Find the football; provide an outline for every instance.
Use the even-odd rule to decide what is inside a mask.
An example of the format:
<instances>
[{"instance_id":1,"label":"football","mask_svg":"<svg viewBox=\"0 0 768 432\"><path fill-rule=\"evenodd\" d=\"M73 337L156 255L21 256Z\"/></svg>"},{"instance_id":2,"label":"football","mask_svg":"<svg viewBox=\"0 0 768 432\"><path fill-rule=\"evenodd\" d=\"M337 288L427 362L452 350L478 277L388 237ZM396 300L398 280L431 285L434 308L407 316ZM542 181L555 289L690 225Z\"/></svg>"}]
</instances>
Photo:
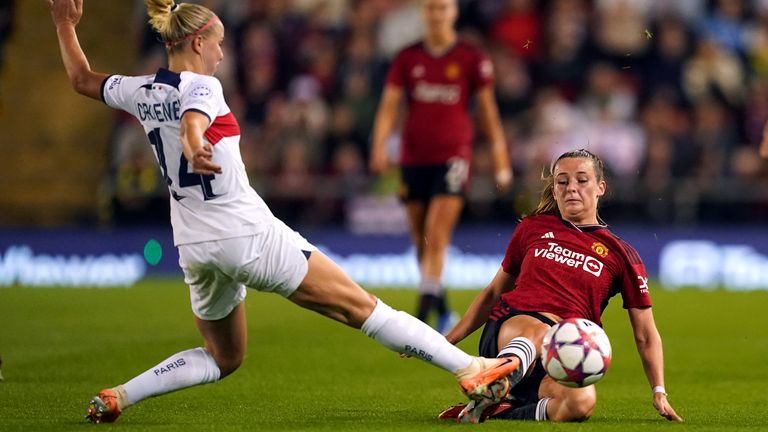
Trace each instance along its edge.
<instances>
[{"instance_id":1,"label":"football","mask_svg":"<svg viewBox=\"0 0 768 432\"><path fill-rule=\"evenodd\" d=\"M601 379L605 374L611 362L611 347L609 339L603 329L598 325L586 319L576 318L569 318L561 321L550 328L544 337L541 352L541 358L542 364L548 375L563 385L571 387L583 387L593 384Z\"/></svg>"}]
</instances>

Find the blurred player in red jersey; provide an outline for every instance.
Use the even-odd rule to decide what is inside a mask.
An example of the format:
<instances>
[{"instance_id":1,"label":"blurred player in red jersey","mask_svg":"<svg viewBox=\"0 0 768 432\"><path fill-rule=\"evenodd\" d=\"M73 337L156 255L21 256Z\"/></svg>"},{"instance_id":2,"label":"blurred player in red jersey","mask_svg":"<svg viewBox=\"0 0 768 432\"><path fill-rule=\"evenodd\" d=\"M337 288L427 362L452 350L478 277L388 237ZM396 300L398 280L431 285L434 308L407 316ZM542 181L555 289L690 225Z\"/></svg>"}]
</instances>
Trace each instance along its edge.
<instances>
[{"instance_id":1,"label":"blurred player in red jersey","mask_svg":"<svg viewBox=\"0 0 768 432\"><path fill-rule=\"evenodd\" d=\"M438 314L437 329L443 333L451 328L454 315L447 307L441 279L445 254L464 203L464 195L468 182L473 136L473 121L469 111L470 99L475 95L481 124L490 143L495 167L495 180L500 191L506 191L512 180L507 148L493 92L493 67L486 55L477 48L459 39L453 26L458 16L456 0L424 0L422 10L426 33L424 40L406 48L397 55L390 67L374 126L370 165L372 173L381 174L390 167L386 143L396 124L401 101L405 94L408 110L401 141L401 197L405 203L412 241L417 250L421 276L419 288L420 296L417 317L425 321L433 308Z\"/></svg>"},{"instance_id":2,"label":"blurred player in red jersey","mask_svg":"<svg viewBox=\"0 0 768 432\"><path fill-rule=\"evenodd\" d=\"M654 406L661 416L674 421L682 420L669 403L665 392L662 341L654 321L648 289L646 270L637 252L628 244L613 234L598 216L597 206L606 189L603 163L597 156L584 149L563 154L555 161L537 209L522 220L515 230L500 268L488 287L477 296L463 318L447 336L448 341L457 343L485 324L480 343L480 354L491 357L516 356L521 360L521 368L510 376L512 387L505 404L473 403L450 408L441 414L443 419L455 418L467 422L478 422L487 418L568 421L588 420L596 404L596 387L571 388L560 385L547 375L537 359L544 334L554 323L567 318L585 318L601 325L601 315L611 297L619 293L628 312L638 350L652 393Z\"/></svg>"}]
</instances>

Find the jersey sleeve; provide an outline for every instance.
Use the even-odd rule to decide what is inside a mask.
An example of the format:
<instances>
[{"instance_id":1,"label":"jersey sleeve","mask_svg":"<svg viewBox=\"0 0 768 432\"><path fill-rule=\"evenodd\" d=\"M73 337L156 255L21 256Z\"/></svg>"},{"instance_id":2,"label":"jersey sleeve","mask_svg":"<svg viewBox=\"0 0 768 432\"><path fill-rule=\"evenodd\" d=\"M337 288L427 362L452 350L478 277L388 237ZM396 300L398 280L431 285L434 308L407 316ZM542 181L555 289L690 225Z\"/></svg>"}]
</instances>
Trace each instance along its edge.
<instances>
[{"instance_id":1,"label":"jersey sleeve","mask_svg":"<svg viewBox=\"0 0 768 432\"><path fill-rule=\"evenodd\" d=\"M523 259L525 255L525 234L528 226L527 219L523 219L517 226L514 231L507 248L502 264L502 269L507 273L516 278L520 271Z\"/></svg>"},{"instance_id":2,"label":"jersey sleeve","mask_svg":"<svg viewBox=\"0 0 768 432\"><path fill-rule=\"evenodd\" d=\"M648 284L648 277L643 263L638 253L628 244L620 239L622 248L624 265L624 270L622 275L617 282L620 284L620 290L623 302L624 309L633 308L641 308L651 306L651 302Z\"/></svg>"},{"instance_id":3,"label":"jersey sleeve","mask_svg":"<svg viewBox=\"0 0 768 432\"><path fill-rule=\"evenodd\" d=\"M140 87L145 84L146 80L141 77L133 77L121 75L110 75L101 83L101 97L104 103L113 108L124 110L135 115L135 104L133 100L133 96Z\"/></svg>"},{"instance_id":4,"label":"jersey sleeve","mask_svg":"<svg viewBox=\"0 0 768 432\"><path fill-rule=\"evenodd\" d=\"M391 85L402 88L405 87L407 79L407 73L405 64L404 53L400 52L394 59L389 67L386 78L385 85Z\"/></svg>"},{"instance_id":5,"label":"jersey sleeve","mask_svg":"<svg viewBox=\"0 0 768 432\"><path fill-rule=\"evenodd\" d=\"M494 83L494 68L492 63L488 56L481 51L478 51L473 73L474 79L474 85L475 89L480 89L485 87Z\"/></svg>"},{"instance_id":6,"label":"jersey sleeve","mask_svg":"<svg viewBox=\"0 0 768 432\"><path fill-rule=\"evenodd\" d=\"M205 76L199 76L193 81L182 91L181 98L181 115L188 111L194 111L206 115L211 123L220 113L221 107L225 105L223 102L223 90L221 84L215 77Z\"/></svg>"}]
</instances>

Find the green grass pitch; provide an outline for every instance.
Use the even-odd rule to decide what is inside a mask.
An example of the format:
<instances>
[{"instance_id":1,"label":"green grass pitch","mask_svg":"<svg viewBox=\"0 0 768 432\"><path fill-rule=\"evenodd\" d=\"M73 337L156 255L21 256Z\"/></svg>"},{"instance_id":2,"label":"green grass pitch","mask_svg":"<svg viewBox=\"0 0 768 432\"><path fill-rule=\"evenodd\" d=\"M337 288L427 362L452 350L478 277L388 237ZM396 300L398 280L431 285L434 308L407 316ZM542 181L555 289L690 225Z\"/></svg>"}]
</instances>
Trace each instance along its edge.
<instances>
[{"instance_id":1,"label":"green grass pitch","mask_svg":"<svg viewBox=\"0 0 768 432\"><path fill-rule=\"evenodd\" d=\"M64 289L0 288L0 353L5 381L0 382L0 431L87 431L94 430L159 431L312 430L345 431L395 430L402 431L464 430L565 431L763 431L768 430L768 323L768 292L741 293L652 290L656 320L665 342L667 386L673 405L687 422L674 425L656 415L635 348L626 313L615 298L603 319L614 349L613 363L605 379L597 384L598 406L587 423L571 424L491 421L477 426L440 423L434 418L441 409L464 399L451 375L414 359L402 360L358 332L298 308L278 296L248 292L249 351L241 369L223 381L148 400L128 409L115 425L93 426L82 421L87 400L98 389L121 383L180 350L200 346L201 341L194 326L185 285L179 280L147 280L130 289ZM376 290L376 294L395 307L410 311L415 303L413 290ZM476 291L453 292L452 305L464 311ZM479 332L460 346L474 354Z\"/></svg>"}]
</instances>

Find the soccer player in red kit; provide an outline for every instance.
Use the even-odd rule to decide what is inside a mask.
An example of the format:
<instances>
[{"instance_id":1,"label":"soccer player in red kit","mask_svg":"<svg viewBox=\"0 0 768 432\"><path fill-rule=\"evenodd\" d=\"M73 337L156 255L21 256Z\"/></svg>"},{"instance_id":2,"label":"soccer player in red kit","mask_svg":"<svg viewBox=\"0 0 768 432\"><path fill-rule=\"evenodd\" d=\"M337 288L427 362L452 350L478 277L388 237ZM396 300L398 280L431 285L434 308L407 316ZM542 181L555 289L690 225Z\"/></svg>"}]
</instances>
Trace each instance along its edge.
<instances>
[{"instance_id":1,"label":"soccer player in red kit","mask_svg":"<svg viewBox=\"0 0 768 432\"><path fill-rule=\"evenodd\" d=\"M663 354L661 338L654 322L645 268L637 252L628 244L616 236L602 223L597 213L598 200L605 192L604 165L597 155L582 149L563 154L556 160L537 209L516 227L499 270L487 288L478 295L463 318L446 337L451 343L458 343L485 323L480 343L480 354L490 357L517 356L521 361L521 367L509 377L512 387L505 403L495 405L483 402L454 406L441 413L440 418L479 423L486 418L567 421L582 421L588 419L596 404L596 387L571 388L560 385L547 375L537 359L544 334L554 323L567 318L585 318L601 325L601 315L611 297L619 293L628 312L636 343L652 393L654 406L662 417L676 421L682 421L668 402L664 382Z\"/></svg>"},{"instance_id":2,"label":"soccer player in red kit","mask_svg":"<svg viewBox=\"0 0 768 432\"><path fill-rule=\"evenodd\" d=\"M380 174L390 168L386 144L396 124L400 103L405 95L408 110L401 138L401 197L405 204L409 222L411 239L417 250L421 277L419 286L420 296L417 317L425 321L433 308L438 314L437 330L443 332L451 328L453 315L447 307L441 279L445 254L461 212L468 180L473 138L473 120L469 111L472 96L476 96L479 119L489 141L494 162L496 182L499 189L504 192L511 184L512 178L507 149L493 92L493 67L486 55L477 48L459 39L453 27L458 15L456 0L424 0L422 11L426 29L425 40L403 49L391 63L374 126L370 168L374 174Z\"/></svg>"}]
</instances>

